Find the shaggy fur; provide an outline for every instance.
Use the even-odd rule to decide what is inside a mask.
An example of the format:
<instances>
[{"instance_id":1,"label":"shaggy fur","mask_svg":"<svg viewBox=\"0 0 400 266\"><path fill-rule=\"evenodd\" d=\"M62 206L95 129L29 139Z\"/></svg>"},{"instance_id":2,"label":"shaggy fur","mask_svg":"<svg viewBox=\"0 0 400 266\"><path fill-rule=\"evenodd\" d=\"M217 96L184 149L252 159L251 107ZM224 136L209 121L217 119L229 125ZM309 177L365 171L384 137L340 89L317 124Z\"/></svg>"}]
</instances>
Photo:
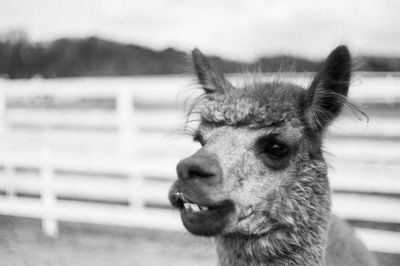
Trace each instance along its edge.
<instances>
[{"instance_id":1,"label":"shaggy fur","mask_svg":"<svg viewBox=\"0 0 400 266\"><path fill-rule=\"evenodd\" d=\"M350 79L351 57L346 47L340 46L331 53L322 69L316 76L308 89L284 82L255 83L236 88L214 70L198 49L192 52L196 75L205 93L190 107L190 112L200 116L200 124L193 137L203 146L198 152L177 164L178 178L170 192L170 202L180 210L184 226L194 234L215 237L220 266L237 265L341 265L375 265L375 261L349 228L339 219L331 214L330 190L327 175L327 167L322 154L322 141L325 130L345 105ZM207 206L209 210L197 213L185 209L182 204L188 201L203 206Z\"/></svg>"},{"instance_id":2,"label":"shaggy fur","mask_svg":"<svg viewBox=\"0 0 400 266\"><path fill-rule=\"evenodd\" d=\"M252 88L240 88L233 90L228 94L220 95L219 94L210 96L197 107L202 119L208 123L223 124L231 126L236 126L247 125L251 127L267 127L274 123L288 121L296 117L298 111L293 103L301 96L300 91L296 94L293 88L284 83L275 82L270 84L254 84ZM266 99L276 99L272 101L266 101Z\"/></svg>"}]
</instances>

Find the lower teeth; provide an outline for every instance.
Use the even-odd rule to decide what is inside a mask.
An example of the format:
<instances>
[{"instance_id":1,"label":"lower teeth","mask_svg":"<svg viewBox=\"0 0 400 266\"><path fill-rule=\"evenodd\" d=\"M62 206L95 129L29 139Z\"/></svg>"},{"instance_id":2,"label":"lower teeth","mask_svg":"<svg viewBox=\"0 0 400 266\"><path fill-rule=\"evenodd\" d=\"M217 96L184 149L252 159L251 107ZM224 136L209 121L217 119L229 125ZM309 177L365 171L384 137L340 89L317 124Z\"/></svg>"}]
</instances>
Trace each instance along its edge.
<instances>
[{"instance_id":1,"label":"lower teeth","mask_svg":"<svg viewBox=\"0 0 400 266\"><path fill-rule=\"evenodd\" d=\"M198 212L203 211L207 211L209 208L205 206L200 206L196 204L189 203L185 203L183 204L185 209L189 211Z\"/></svg>"}]
</instances>

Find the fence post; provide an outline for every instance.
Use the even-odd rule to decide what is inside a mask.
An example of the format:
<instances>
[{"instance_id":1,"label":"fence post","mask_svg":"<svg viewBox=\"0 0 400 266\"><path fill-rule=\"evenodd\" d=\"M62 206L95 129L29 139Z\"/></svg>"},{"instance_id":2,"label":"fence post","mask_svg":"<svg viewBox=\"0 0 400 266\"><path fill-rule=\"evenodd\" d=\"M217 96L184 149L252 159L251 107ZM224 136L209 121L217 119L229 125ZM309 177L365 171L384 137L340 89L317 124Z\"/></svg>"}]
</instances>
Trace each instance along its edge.
<instances>
[{"instance_id":1,"label":"fence post","mask_svg":"<svg viewBox=\"0 0 400 266\"><path fill-rule=\"evenodd\" d=\"M143 187L143 177L139 168L138 153L138 122L135 111L134 104L134 90L128 87L122 87L119 91L116 103L116 110L119 122L119 142L123 163L128 172L129 192L129 206L135 211L142 211L144 206L143 201L143 195L142 191Z\"/></svg>"},{"instance_id":2,"label":"fence post","mask_svg":"<svg viewBox=\"0 0 400 266\"><path fill-rule=\"evenodd\" d=\"M6 97L6 88L5 84L0 84L0 136L3 140L7 138L7 134L6 115L7 102ZM6 181L6 194L10 200L11 199L15 196L15 189L14 178L15 178L13 166L11 164L9 165L4 165L3 164ZM3 81L0 82L3 83Z\"/></svg>"},{"instance_id":3,"label":"fence post","mask_svg":"<svg viewBox=\"0 0 400 266\"><path fill-rule=\"evenodd\" d=\"M14 170L12 166L13 165L5 165L4 168L6 180L7 187L6 188L6 194L8 198L9 199L13 199L15 196L15 188L14 177L15 179Z\"/></svg>"},{"instance_id":4,"label":"fence post","mask_svg":"<svg viewBox=\"0 0 400 266\"><path fill-rule=\"evenodd\" d=\"M47 236L54 237L58 237L59 233L58 223L55 216L56 199L54 183L54 171L52 161L52 152L51 148L49 144L49 129L45 127L43 154L43 161L42 166L40 171L41 175L42 182L41 199L43 204L44 210L42 221L42 229Z\"/></svg>"},{"instance_id":5,"label":"fence post","mask_svg":"<svg viewBox=\"0 0 400 266\"><path fill-rule=\"evenodd\" d=\"M6 129L6 115L5 117L6 109L6 97L5 88L5 84L1 84L0 89L0 133L1 135L4 134L4 130Z\"/></svg>"}]
</instances>

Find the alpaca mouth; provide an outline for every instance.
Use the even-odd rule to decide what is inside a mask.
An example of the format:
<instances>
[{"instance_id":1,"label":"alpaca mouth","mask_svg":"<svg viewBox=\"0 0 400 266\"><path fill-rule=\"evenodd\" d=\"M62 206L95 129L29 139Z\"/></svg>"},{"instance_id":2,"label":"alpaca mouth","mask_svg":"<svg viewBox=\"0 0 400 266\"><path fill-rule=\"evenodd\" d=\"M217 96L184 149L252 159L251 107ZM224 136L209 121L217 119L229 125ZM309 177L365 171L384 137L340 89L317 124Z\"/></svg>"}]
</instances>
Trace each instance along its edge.
<instances>
[{"instance_id":1,"label":"alpaca mouth","mask_svg":"<svg viewBox=\"0 0 400 266\"><path fill-rule=\"evenodd\" d=\"M174 206L184 211L189 212L199 213L203 212L210 211L216 208L215 206L210 206L202 205L198 204L184 196L182 192L179 191L172 194L175 197Z\"/></svg>"},{"instance_id":2,"label":"alpaca mouth","mask_svg":"<svg viewBox=\"0 0 400 266\"><path fill-rule=\"evenodd\" d=\"M213 209L213 207L200 205L190 200L185 197L184 196L182 192L176 192L172 194L175 196L175 206L188 212L196 212L194 213L200 212L204 212Z\"/></svg>"},{"instance_id":3,"label":"alpaca mouth","mask_svg":"<svg viewBox=\"0 0 400 266\"><path fill-rule=\"evenodd\" d=\"M195 200L191 198L179 191L170 193L169 196L172 205L180 210L182 222L187 230L195 235L210 236L216 235L222 232L228 221L230 215L228 215L234 211L234 205L232 201L228 200L220 201L215 203L205 202L202 200Z\"/></svg>"}]
</instances>

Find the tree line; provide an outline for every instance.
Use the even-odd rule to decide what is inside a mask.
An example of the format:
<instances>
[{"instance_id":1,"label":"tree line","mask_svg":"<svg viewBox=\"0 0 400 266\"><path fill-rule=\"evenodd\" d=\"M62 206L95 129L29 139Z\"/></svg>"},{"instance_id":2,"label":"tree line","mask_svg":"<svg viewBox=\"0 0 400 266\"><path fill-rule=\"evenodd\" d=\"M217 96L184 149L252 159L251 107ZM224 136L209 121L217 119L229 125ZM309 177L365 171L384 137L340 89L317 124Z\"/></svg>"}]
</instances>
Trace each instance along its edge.
<instances>
[{"instance_id":1,"label":"tree line","mask_svg":"<svg viewBox=\"0 0 400 266\"><path fill-rule=\"evenodd\" d=\"M176 74L188 72L180 66L185 65L187 53L170 48L161 51L157 51L137 45L120 43L93 37L76 39L70 38L63 38L50 42L36 43L30 42L23 32L13 32L0 37L0 75L11 79L22 78L29 78L37 76L48 78L84 76L115 76L161 74ZM246 63L226 60L213 56L211 60L214 66L222 72L227 73L240 72L244 69L256 69L260 71L315 71L319 69L321 62L290 56L263 57L252 63ZM356 59L359 71L400 71L400 58L393 58L364 56Z\"/></svg>"}]
</instances>

